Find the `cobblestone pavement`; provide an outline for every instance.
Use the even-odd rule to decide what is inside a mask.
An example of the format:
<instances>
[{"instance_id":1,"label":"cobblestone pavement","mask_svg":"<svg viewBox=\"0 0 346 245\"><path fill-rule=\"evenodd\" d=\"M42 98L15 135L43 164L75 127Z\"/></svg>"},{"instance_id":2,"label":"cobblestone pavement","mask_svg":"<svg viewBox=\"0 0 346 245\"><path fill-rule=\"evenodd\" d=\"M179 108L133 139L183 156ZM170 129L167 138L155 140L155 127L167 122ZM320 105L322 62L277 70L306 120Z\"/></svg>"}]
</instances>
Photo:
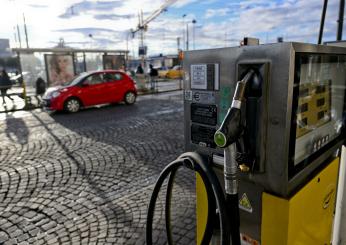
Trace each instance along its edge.
<instances>
[{"instance_id":1,"label":"cobblestone pavement","mask_svg":"<svg viewBox=\"0 0 346 245\"><path fill-rule=\"evenodd\" d=\"M21 114L1 113L0 121L0 244L144 244L144 238L147 204L157 176L164 166L183 152L183 109L181 92L167 94L142 96L134 106L119 105L88 109L75 114L54 113L50 114L37 110ZM179 244L193 244L195 235L195 207L194 178L193 173L179 173L175 183L172 214L174 239ZM166 240L163 215L163 204L164 196L161 196L156 209L154 239L156 244L165 244Z\"/></svg>"}]
</instances>

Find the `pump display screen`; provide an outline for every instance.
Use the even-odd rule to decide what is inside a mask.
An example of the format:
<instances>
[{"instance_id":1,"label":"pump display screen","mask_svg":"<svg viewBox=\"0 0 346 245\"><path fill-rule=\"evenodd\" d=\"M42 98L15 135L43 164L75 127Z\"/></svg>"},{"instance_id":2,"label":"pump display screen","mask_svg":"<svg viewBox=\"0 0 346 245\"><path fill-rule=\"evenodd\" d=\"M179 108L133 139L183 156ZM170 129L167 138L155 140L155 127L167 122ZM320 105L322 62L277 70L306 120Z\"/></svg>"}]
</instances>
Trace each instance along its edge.
<instances>
[{"instance_id":1,"label":"pump display screen","mask_svg":"<svg viewBox=\"0 0 346 245\"><path fill-rule=\"evenodd\" d=\"M315 81L305 83L301 83L299 89L298 103L297 114L297 121L296 138L301 137L319 127L331 121L331 86L331 80L327 79L323 81Z\"/></svg>"},{"instance_id":2,"label":"pump display screen","mask_svg":"<svg viewBox=\"0 0 346 245\"><path fill-rule=\"evenodd\" d=\"M311 155L316 154L325 146L334 139L340 135L343 124L345 93L346 71L346 55L325 55L297 53L293 101L292 129L291 140L294 144L293 161L295 166L307 160Z\"/></svg>"}]
</instances>

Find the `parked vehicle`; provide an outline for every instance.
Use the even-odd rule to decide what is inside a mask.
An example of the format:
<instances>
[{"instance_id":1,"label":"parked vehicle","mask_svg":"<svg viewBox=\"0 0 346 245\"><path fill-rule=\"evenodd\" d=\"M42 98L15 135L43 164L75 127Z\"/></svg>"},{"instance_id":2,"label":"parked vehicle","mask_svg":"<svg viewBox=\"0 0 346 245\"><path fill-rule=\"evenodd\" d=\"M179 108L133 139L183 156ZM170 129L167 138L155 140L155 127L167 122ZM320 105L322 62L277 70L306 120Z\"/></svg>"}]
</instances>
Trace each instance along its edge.
<instances>
[{"instance_id":1,"label":"parked vehicle","mask_svg":"<svg viewBox=\"0 0 346 245\"><path fill-rule=\"evenodd\" d=\"M183 71L181 66L180 65L176 65L178 66L175 66L171 69L167 71L166 77L172 79L179 79L183 77Z\"/></svg>"},{"instance_id":2,"label":"parked vehicle","mask_svg":"<svg viewBox=\"0 0 346 245\"><path fill-rule=\"evenodd\" d=\"M167 67L164 66L156 68L158 71L158 77L161 78L165 78L169 69Z\"/></svg>"},{"instance_id":3,"label":"parked vehicle","mask_svg":"<svg viewBox=\"0 0 346 245\"><path fill-rule=\"evenodd\" d=\"M98 71L83 73L75 77L75 78L59 87L48 88L43 97L43 103L44 107L50 110L64 110L71 113L79 111L83 107L87 107L102 104L124 102L129 105L134 104L136 100L137 92L136 86L134 80L125 73L120 71L110 70L105 70L103 71Z\"/></svg>"}]
</instances>

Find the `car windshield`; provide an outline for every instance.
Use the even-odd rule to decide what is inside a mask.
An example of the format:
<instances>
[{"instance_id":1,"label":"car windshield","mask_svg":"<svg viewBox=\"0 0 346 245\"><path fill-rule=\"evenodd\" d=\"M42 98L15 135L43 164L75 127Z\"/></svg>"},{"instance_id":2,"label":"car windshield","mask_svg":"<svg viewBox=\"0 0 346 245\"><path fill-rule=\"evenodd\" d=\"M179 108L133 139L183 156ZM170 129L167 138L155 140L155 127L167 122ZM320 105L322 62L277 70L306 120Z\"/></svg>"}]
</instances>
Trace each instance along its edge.
<instances>
[{"instance_id":1,"label":"car windshield","mask_svg":"<svg viewBox=\"0 0 346 245\"><path fill-rule=\"evenodd\" d=\"M63 86L65 87L69 86L73 86L76 85L87 76L91 73L84 72L80 74L75 76L74 78L67 82L63 83L62 87Z\"/></svg>"}]
</instances>

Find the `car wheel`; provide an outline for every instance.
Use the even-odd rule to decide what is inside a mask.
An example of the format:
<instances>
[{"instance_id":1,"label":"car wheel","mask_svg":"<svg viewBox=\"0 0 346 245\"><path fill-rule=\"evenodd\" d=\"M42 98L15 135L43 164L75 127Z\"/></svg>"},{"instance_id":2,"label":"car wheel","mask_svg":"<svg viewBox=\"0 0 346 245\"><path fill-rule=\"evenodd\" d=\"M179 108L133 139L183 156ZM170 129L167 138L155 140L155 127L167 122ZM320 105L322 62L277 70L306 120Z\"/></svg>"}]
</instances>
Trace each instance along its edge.
<instances>
[{"instance_id":1,"label":"car wheel","mask_svg":"<svg viewBox=\"0 0 346 245\"><path fill-rule=\"evenodd\" d=\"M125 103L129 105L134 104L136 100L136 94L133 92L128 92L125 94L124 101Z\"/></svg>"},{"instance_id":2,"label":"car wheel","mask_svg":"<svg viewBox=\"0 0 346 245\"><path fill-rule=\"evenodd\" d=\"M78 112L81 106L81 104L79 100L75 98L71 98L69 99L64 103L64 107L65 111L70 112L68 113L73 113Z\"/></svg>"}]
</instances>

